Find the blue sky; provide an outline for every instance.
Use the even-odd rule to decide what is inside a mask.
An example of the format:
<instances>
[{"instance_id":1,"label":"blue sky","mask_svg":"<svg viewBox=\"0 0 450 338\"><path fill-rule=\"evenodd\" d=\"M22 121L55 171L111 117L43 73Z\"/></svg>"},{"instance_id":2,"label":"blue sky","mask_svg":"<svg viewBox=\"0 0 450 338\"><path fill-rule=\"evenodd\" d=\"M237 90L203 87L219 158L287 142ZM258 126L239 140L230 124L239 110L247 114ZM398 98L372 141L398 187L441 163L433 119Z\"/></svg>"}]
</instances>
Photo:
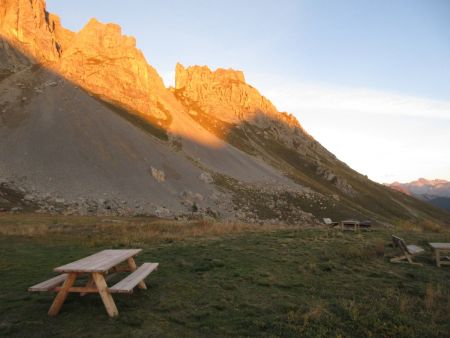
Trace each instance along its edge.
<instances>
[{"instance_id":1,"label":"blue sky","mask_svg":"<svg viewBox=\"0 0 450 338\"><path fill-rule=\"evenodd\" d=\"M124 34L136 36L139 47L168 84L173 82L173 73L176 61L188 65L198 64L243 70L249 83L257 88L281 110L285 110L297 116L301 124L320 142L353 168L379 182L408 181L421 177L450 179L450 44L450 0L340 0L277 0L269 1L145 0L101 0L91 1L47 0L48 10L61 16L63 25L77 32L92 16L103 22L113 22L121 25Z\"/></svg>"}]
</instances>

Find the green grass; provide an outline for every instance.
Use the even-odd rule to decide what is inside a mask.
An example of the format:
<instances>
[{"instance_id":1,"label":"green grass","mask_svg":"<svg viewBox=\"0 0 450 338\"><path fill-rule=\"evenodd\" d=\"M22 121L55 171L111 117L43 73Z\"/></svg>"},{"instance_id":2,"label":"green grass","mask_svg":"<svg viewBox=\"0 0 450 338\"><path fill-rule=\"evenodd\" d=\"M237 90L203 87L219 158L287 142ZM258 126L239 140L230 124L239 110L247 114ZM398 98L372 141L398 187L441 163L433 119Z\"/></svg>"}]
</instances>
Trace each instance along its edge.
<instances>
[{"instance_id":1,"label":"green grass","mask_svg":"<svg viewBox=\"0 0 450 338\"><path fill-rule=\"evenodd\" d=\"M397 252L390 245L391 230L379 230L360 234L335 232L324 229L300 228L295 229L267 228L262 231L255 229L229 228L228 232L210 232L206 229L222 226L218 224L183 225L187 227L202 227L204 235L196 236L194 231L184 239L165 236L172 231L180 231L181 225L172 225L166 220L166 235L144 236L154 228L161 229L163 225L154 220L138 219L105 219L41 216L34 227L42 231L24 231L33 226L32 216L26 216L22 224L20 216L0 217L0 226L6 229L0 239L0 336L17 337L61 337L65 336L118 337L297 337L301 336L346 337L380 336L393 337L446 337L450 331L448 312L450 304L450 268L436 268L427 254L420 258L423 267L389 263L388 258ZM114 295L120 314L116 319L108 319L98 295L79 296L71 294L58 317L51 318L46 315L54 294L27 294L27 287L50 277L54 267L80 258L106 248L125 248L138 247L144 249L137 262L160 262L160 269L147 279L149 289L129 295ZM425 246L427 241L450 241L449 233L406 232L399 229L395 231L409 242ZM141 235L127 237L125 230Z\"/></svg>"}]
</instances>

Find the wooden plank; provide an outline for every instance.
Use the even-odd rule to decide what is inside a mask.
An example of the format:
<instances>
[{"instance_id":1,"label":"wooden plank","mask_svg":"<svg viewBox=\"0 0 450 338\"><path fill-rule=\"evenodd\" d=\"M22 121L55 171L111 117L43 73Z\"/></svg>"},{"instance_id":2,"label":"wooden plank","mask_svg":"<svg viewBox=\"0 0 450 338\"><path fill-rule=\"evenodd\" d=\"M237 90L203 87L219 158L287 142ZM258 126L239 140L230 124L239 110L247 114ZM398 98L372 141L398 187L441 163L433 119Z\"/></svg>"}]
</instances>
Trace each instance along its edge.
<instances>
[{"instance_id":1,"label":"wooden plank","mask_svg":"<svg viewBox=\"0 0 450 338\"><path fill-rule=\"evenodd\" d=\"M109 289L110 293L132 293L133 289L138 283L146 278L150 273L158 268L159 263L144 263L135 271Z\"/></svg>"},{"instance_id":2,"label":"wooden plank","mask_svg":"<svg viewBox=\"0 0 450 338\"><path fill-rule=\"evenodd\" d=\"M110 317L114 317L118 315L118 311L114 301L109 291L105 280L102 274L94 272L92 276L99 292L104 305L107 312Z\"/></svg>"},{"instance_id":3,"label":"wooden plank","mask_svg":"<svg viewBox=\"0 0 450 338\"><path fill-rule=\"evenodd\" d=\"M418 246L414 245L407 245L407 249L411 254L415 255L419 253L424 252L424 249Z\"/></svg>"},{"instance_id":4,"label":"wooden plank","mask_svg":"<svg viewBox=\"0 0 450 338\"><path fill-rule=\"evenodd\" d=\"M450 252L450 243L429 243L430 246L435 249L445 250L449 250Z\"/></svg>"},{"instance_id":5,"label":"wooden plank","mask_svg":"<svg viewBox=\"0 0 450 338\"><path fill-rule=\"evenodd\" d=\"M125 260L129 257L137 254L137 253L142 250L138 249L133 250L105 250L90 256L56 269L56 270L60 271L64 269L73 270L77 270L91 272L107 272L105 271Z\"/></svg>"},{"instance_id":6,"label":"wooden plank","mask_svg":"<svg viewBox=\"0 0 450 338\"><path fill-rule=\"evenodd\" d=\"M92 275L89 275L89 277L88 281L85 286L85 288L93 288L95 285ZM85 296L88 292L87 291L85 292L81 292L80 295L81 297Z\"/></svg>"},{"instance_id":7,"label":"wooden plank","mask_svg":"<svg viewBox=\"0 0 450 338\"><path fill-rule=\"evenodd\" d=\"M108 271L108 270L126 260L130 257L137 255L142 249L128 249L126 250L105 250L71 263L53 269L58 272L89 272L87 273L97 272L104 273Z\"/></svg>"},{"instance_id":8,"label":"wooden plank","mask_svg":"<svg viewBox=\"0 0 450 338\"><path fill-rule=\"evenodd\" d=\"M95 254L77 261L55 269L55 270L60 271L65 269L70 270L74 270L74 269L82 271L92 272L92 270L101 270L108 269L127 259L128 257L136 254L140 251L130 250L105 250ZM104 271L98 271L101 272L106 272Z\"/></svg>"},{"instance_id":9,"label":"wooden plank","mask_svg":"<svg viewBox=\"0 0 450 338\"><path fill-rule=\"evenodd\" d=\"M76 273L70 273L65 281L63 286L56 296L49 310L48 315L52 316L56 316L59 312L63 304L66 299L69 292L68 291L73 285L76 279L77 275Z\"/></svg>"},{"instance_id":10,"label":"wooden plank","mask_svg":"<svg viewBox=\"0 0 450 338\"><path fill-rule=\"evenodd\" d=\"M137 267L137 266L133 257L129 257L127 261L129 268L132 272L136 271ZM147 288L146 284L145 284L144 280L143 280L138 283L138 287L141 289L146 290Z\"/></svg>"},{"instance_id":11,"label":"wooden plank","mask_svg":"<svg viewBox=\"0 0 450 338\"><path fill-rule=\"evenodd\" d=\"M37 292L50 291L54 289L55 287L59 286L66 280L68 275L66 274L62 274L40 283L33 286L28 289L29 292Z\"/></svg>"},{"instance_id":12,"label":"wooden plank","mask_svg":"<svg viewBox=\"0 0 450 338\"><path fill-rule=\"evenodd\" d=\"M83 295L85 293L98 293L98 289L95 286L91 287L93 286L88 287L87 286L83 287L72 287L66 291L70 292L68 293L79 293ZM62 289L62 287L58 287L54 289L54 291L58 291Z\"/></svg>"}]
</instances>

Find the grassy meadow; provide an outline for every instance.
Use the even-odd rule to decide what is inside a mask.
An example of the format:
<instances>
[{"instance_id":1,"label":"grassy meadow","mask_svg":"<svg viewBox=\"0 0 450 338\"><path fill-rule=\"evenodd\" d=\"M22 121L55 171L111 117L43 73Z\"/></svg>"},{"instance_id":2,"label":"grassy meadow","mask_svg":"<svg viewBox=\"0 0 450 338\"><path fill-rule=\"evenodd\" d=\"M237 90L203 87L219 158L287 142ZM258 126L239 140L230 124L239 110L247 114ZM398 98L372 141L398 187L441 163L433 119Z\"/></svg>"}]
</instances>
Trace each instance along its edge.
<instances>
[{"instance_id":1,"label":"grassy meadow","mask_svg":"<svg viewBox=\"0 0 450 338\"><path fill-rule=\"evenodd\" d=\"M450 232L446 230L402 226L394 229L378 228L371 232L351 233L319 228L233 224L214 224L202 221L181 222L144 218L110 218L21 215L0 214L0 336L9 337L297 337L450 337L450 267L437 268L433 263L427 241L450 242ZM70 294L59 315L53 318L47 317L54 293L28 293L27 288L54 275L52 268L79 259L106 248L143 248L143 253L137 257L137 262L159 262L161 267L147 278L148 291L137 290L131 295L113 295L120 314L112 319L107 316L99 296L95 294L81 297L77 294ZM390 263L388 259L398 252L392 245L389 236L393 233L403 236L408 244L417 244L426 248L426 253L417 259L423 266Z\"/></svg>"}]
</instances>

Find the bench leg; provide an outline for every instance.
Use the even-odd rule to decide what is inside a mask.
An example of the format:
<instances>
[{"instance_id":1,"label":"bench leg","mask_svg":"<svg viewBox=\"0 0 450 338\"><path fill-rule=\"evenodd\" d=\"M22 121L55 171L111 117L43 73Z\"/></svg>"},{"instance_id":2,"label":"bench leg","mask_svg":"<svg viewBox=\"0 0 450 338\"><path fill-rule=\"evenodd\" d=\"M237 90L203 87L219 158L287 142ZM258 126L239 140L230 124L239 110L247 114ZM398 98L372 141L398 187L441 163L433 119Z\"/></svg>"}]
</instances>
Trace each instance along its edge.
<instances>
[{"instance_id":1,"label":"bench leg","mask_svg":"<svg viewBox=\"0 0 450 338\"><path fill-rule=\"evenodd\" d=\"M111 295L108 290L108 287L105 280L103 275L99 273L92 273L92 277L97 287L98 291L99 292L107 312L110 317L114 317L118 315L118 311L114 301Z\"/></svg>"},{"instance_id":2,"label":"bench leg","mask_svg":"<svg viewBox=\"0 0 450 338\"><path fill-rule=\"evenodd\" d=\"M70 273L67 278L62 287L58 292L49 310L48 315L52 316L56 316L59 312L62 306L68 295L70 289L74 283L76 279L77 275L76 273Z\"/></svg>"},{"instance_id":3,"label":"bench leg","mask_svg":"<svg viewBox=\"0 0 450 338\"><path fill-rule=\"evenodd\" d=\"M136 270L137 268L137 266L135 262L133 257L129 257L127 261L128 261L128 265L131 271L132 272ZM147 288L146 284L145 283L143 279L140 283L139 281L138 287L141 289L146 290Z\"/></svg>"},{"instance_id":4,"label":"bench leg","mask_svg":"<svg viewBox=\"0 0 450 338\"><path fill-rule=\"evenodd\" d=\"M404 255L401 256L397 257L395 257L390 259L390 262L398 263L403 261L404 260L408 258Z\"/></svg>"},{"instance_id":5,"label":"bench leg","mask_svg":"<svg viewBox=\"0 0 450 338\"><path fill-rule=\"evenodd\" d=\"M422 266L422 264L413 261L411 256L407 254L397 257L395 257L390 259L390 262L397 263L410 263L410 264Z\"/></svg>"},{"instance_id":6,"label":"bench leg","mask_svg":"<svg viewBox=\"0 0 450 338\"><path fill-rule=\"evenodd\" d=\"M435 251L435 255L436 263L437 267L441 267L440 260L440 252L437 248Z\"/></svg>"}]
</instances>

